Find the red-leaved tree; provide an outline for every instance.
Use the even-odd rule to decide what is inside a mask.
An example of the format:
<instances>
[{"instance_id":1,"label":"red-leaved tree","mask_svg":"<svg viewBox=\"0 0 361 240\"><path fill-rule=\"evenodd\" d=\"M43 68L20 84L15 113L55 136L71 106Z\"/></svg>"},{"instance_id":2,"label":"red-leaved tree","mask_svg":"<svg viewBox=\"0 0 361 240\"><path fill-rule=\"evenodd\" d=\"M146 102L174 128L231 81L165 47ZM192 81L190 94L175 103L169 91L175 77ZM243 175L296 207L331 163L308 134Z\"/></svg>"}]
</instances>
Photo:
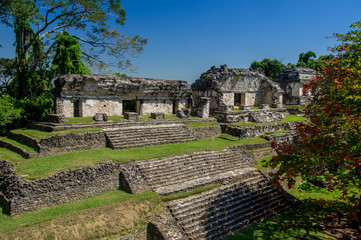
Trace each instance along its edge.
<instances>
[{"instance_id":1,"label":"red-leaved tree","mask_svg":"<svg viewBox=\"0 0 361 240\"><path fill-rule=\"evenodd\" d=\"M316 79L312 81L305 87L304 91L314 91L314 97L310 105L306 109L306 114L309 118L309 122L298 126L297 136L293 143L273 143L274 150L279 154L268 163L268 167L277 167L277 171L272 175L275 181L287 180L290 185L294 185L296 177L301 177L306 180L323 176L328 182L328 189L332 191L337 189L342 192L342 196L350 210L350 214L359 224L361 217L361 200L360 196L361 186L361 71L361 21L351 24L351 30L345 34L334 34L339 44L330 50L337 54L332 61L327 62Z\"/></svg>"}]
</instances>

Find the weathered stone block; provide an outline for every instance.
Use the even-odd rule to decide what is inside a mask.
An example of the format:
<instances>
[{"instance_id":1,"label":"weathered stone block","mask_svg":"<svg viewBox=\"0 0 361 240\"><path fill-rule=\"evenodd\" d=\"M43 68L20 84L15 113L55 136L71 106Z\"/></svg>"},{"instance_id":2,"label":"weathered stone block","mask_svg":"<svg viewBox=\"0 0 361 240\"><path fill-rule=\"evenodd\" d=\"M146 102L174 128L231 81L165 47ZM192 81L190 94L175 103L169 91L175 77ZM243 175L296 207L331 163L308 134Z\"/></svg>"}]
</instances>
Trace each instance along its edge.
<instances>
[{"instance_id":1,"label":"weathered stone block","mask_svg":"<svg viewBox=\"0 0 361 240\"><path fill-rule=\"evenodd\" d=\"M164 113L156 112L155 113L151 113L151 118L154 119L164 119L165 114Z\"/></svg>"},{"instance_id":2,"label":"weathered stone block","mask_svg":"<svg viewBox=\"0 0 361 240\"><path fill-rule=\"evenodd\" d=\"M189 118L190 114L190 109L178 109L176 115L178 116L176 117L183 118Z\"/></svg>"},{"instance_id":3,"label":"weathered stone block","mask_svg":"<svg viewBox=\"0 0 361 240\"><path fill-rule=\"evenodd\" d=\"M63 123L67 121L64 114L50 114L46 115L46 116L44 120L48 122L55 123Z\"/></svg>"},{"instance_id":4,"label":"weathered stone block","mask_svg":"<svg viewBox=\"0 0 361 240\"><path fill-rule=\"evenodd\" d=\"M135 112L125 112L124 114L124 118L128 120L138 120L139 116L139 114Z\"/></svg>"},{"instance_id":5,"label":"weathered stone block","mask_svg":"<svg viewBox=\"0 0 361 240\"><path fill-rule=\"evenodd\" d=\"M248 111L250 110L250 106L246 105L240 105L239 109L241 110Z\"/></svg>"},{"instance_id":6,"label":"weathered stone block","mask_svg":"<svg viewBox=\"0 0 361 240\"><path fill-rule=\"evenodd\" d=\"M98 122L101 121L107 121L108 119L108 115L105 113L96 113L93 118L93 120Z\"/></svg>"},{"instance_id":7,"label":"weathered stone block","mask_svg":"<svg viewBox=\"0 0 361 240\"><path fill-rule=\"evenodd\" d=\"M270 108L269 105L270 104L262 104L258 107L261 109L268 110Z\"/></svg>"}]
</instances>

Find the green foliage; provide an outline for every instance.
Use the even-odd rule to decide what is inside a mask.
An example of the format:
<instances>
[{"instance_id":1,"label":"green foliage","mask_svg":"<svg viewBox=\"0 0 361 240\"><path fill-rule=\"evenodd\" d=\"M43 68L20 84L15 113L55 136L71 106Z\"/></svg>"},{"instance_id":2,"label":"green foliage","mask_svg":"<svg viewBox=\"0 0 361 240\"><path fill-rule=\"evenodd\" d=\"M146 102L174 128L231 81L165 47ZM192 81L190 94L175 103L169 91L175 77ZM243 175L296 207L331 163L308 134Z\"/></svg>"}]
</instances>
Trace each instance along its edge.
<instances>
[{"instance_id":1,"label":"green foliage","mask_svg":"<svg viewBox=\"0 0 361 240\"><path fill-rule=\"evenodd\" d=\"M57 46L55 55L52 62L51 69L53 76L59 76L65 74L91 74L90 70L86 66L81 60L81 55L80 57L82 51L79 42L66 31L61 34L60 33L56 35L57 39L56 42Z\"/></svg>"},{"instance_id":2,"label":"green foliage","mask_svg":"<svg viewBox=\"0 0 361 240\"><path fill-rule=\"evenodd\" d=\"M11 127L14 127L18 125L21 118L22 113L22 109L19 109L14 106L16 104L14 104L16 100L10 96L6 94L2 94L4 95L0 95L0 135L2 135L6 133Z\"/></svg>"},{"instance_id":3,"label":"green foliage","mask_svg":"<svg viewBox=\"0 0 361 240\"><path fill-rule=\"evenodd\" d=\"M0 58L0 93L4 92L10 83L12 79L13 79L15 74L14 61L13 59L4 58Z\"/></svg>"},{"instance_id":4,"label":"green foliage","mask_svg":"<svg viewBox=\"0 0 361 240\"><path fill-rule=\"evenodd\" d=\"M298 127L297 140L290 144L273 144L279 156L273 158L269 164L270 168L278 166L278 170L273 177L277 182L283 179L288 181L290 185L294 184L296 177L300 176L306 179L315 178L327 174L328 187L330 191L341 191L343 199L347 204L353 218L360 224L361 214L361 101L361 66L360 62L361 50L361 21L351 25L352 30L345 34L334 34L340 44L330 50L337 53L336 57L321 70L321 75L305 87L305 91L310 90L314 91L314 98L305 111L310 120L310 124L303 124Z\"/></svg>"},{"instance_id":5,"label":"green foliage","mask_svg":"<svg viewBox=\"0 0 361 240\"><path fill-rule=\"evenodd\" d=\"M266 76L272 79L277 75L278 75L281 70L287 67L279 60L275 60L277 59L272 60L268 58L266 58L259 62L257 61L253 61L251 64L250 68L252 69L256 69L263 70Z\"/></svg>"}]
</instances>

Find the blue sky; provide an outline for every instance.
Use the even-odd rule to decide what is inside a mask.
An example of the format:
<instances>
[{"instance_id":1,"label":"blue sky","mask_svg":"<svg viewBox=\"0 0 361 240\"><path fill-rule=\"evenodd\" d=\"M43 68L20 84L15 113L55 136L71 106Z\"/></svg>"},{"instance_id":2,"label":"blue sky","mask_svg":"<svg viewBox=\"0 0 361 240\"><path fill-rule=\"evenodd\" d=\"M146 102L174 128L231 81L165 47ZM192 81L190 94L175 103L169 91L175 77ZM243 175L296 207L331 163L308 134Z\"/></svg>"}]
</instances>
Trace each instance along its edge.
<instances>
[{"instance_id":1,"label":"blue sky","mask_svg":"<svg viewBox=\"0 0 361 240\"><path fill-rule=\"evenodd\" d=\"M121 32L131 35L139 35L150 40L144 51L138 58L132 59L137 72L126 73L133 76L177 80L185 80L191 83L212 66L226 64L231 67L249 68L251 62L255 60L260 61L264 58L278 59L286 63L297 63L299 53L311 50L315 52L317 56L329 53L327 48L336 44L334 39L325 38L335 32L344 33L348 31L350 24L361 19L361 0L259 0L216 0L124 0L123 5L127 12L127 20L124 26L119 27ZM2 34L0 42L3 46L0 50L0 57L14 57L14 49L12 45L14 38L12 30L0 26Z\"/></svg>"}]
</instances>

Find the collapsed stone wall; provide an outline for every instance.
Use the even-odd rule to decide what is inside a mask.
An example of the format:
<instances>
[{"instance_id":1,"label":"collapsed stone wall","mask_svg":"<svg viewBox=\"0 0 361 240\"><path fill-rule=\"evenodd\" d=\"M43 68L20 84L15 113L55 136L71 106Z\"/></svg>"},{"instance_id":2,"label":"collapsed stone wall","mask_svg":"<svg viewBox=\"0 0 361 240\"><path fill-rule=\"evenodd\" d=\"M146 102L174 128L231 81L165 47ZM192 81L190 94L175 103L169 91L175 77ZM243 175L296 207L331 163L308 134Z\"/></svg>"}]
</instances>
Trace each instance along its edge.
<instances>
[{"instance_id":1,"label":"collapsed stone wall","mask_svg":"<svg viewBox=\"0 0 361 240\"><path fill-rule=\"evenodd\" d=\"M250 121L260 123L268 122L279 121L286 117L289 114L286 108L280 108L278 109L261 110L257 110L229 111L217 111L212 115L216 116L219 122L227 123L231 123L249 120Z\"/></svg>"},{"instance_id":2,"label":"collapsed stone wall","mask_svg":"<svg viewBox=\"0 0 361 240\"><path fill-rule=\"evenodd\" d=\"M238 127L232 126L228 124L221 124L222 132L222 133L226 133L240 138L240 139L244 139L249 138L258 137L264 134L271 133L281 130L295 130L298 123L300 122L283 122L285 123L265 124L261 125L245 126L240 126Z\"/></svg>"},{"instance_id":3,"label":"collapsed stone wall","mask_svg":"<svg viewBox=\"0 0 361 240\"><path fill-rule=\"evenodd\" d=\"M23 212L36 210L56 205L79 200L107 192L115 190L119 188L119 180L120 164L113 162L104 162L92 167L87 167L60 172L49 177L33 181L26 180L19 176L14 170L14 165L4 160L0 162L0 202L3 206L3 210L8 214L13 215L17 215Z\"/></svg>"}]
</instances>

